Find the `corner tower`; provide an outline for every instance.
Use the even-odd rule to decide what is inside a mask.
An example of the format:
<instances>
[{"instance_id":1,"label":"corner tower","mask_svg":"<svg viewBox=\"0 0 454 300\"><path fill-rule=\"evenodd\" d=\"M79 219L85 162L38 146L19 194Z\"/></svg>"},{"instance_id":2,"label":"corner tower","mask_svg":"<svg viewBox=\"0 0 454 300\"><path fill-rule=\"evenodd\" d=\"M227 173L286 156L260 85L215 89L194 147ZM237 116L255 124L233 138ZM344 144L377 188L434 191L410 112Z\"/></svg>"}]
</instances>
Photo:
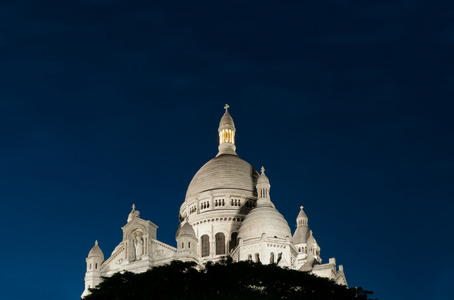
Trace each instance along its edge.
<instances>
[{"instance_id":1,"label":"corner tower","mask_svg":"<svg viewBox=\"0 0 454 300\"><path fill-rule=\"evenodd\" d=\"M218 129L219 143L217 155L200 168L191 181L188 187L184 203L180 207L179 217L181 222L186 219L193 228L198 241L197 248L197 253L202 260L217 260L231 252L237 245L237 237L240 226L245 217L256 203L257 198L256 185L259 174L249 163L238 157L236 152L235 139L236 129L232 118L228 110L229 106L226 104L224 113L220 121Z\"/></svg>"},{"instance_id":2,"label":"corner tower","mask_svg":"<svg viewBox=\"0 0 454 300\"><path fill-rule=\"evenodd\" d=\"M90 293L89 290L91 288L95 288L102 281L101 276L101 266L104 261L104 255L102 251L98 245L98 241L96 239L95 244L89 252L87 259L86 257L87 268L85 276L85 288L82 297L84 297Z\"/></svg>"}]
</instances>

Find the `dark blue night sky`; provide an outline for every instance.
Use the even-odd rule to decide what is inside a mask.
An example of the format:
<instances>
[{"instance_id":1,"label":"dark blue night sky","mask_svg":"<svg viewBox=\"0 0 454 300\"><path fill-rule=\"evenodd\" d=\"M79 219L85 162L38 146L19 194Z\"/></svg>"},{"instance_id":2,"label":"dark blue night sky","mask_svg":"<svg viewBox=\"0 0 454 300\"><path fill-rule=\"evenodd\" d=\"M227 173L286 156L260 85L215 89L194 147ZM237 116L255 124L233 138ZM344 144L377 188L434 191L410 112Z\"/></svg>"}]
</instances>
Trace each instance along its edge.
<instances>
[{"instance_id":1,"label":"dark blue night sky","mask_svg":"<svg viewBox=\"0 0 454 300\"><path fill-rule=\"evenodd\" d=\"M453 270L454 128L453 112L454 6L450 1L364 1L356 0L298 1L128 1L116 0L38 1L0 1L0 194L3 215L0 219L2 268L0 281L1 299L79 299L84 287L85 259L96 239L107 258L122 238L122 230L134 202L142 215L159 226L157 239L174 246L179 207L183 202L188 184L198 169L217 154L217 128L227 102L237 129L237 154L258 169L264 165L271 184L271 199L294 231L299 207L303 204L325 263L331 256L344 266L349 286L362 286L380 299L446 299L452 297Z\"/></svg>"}]
</instances>

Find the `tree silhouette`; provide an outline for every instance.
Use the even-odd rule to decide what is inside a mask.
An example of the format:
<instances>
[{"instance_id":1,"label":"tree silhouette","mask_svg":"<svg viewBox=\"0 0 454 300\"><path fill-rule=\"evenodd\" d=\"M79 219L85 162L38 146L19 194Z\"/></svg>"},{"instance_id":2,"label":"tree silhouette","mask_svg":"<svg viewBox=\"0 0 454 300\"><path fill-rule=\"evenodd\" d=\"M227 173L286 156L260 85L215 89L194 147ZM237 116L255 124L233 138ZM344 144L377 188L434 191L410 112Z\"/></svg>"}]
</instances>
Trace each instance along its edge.
<instances>
[{"instance_id":1,"label":"tree silhouette","mask_svg":"<svg viewBox=\"0 0 454 300\"><path fill-rule=\"evenodd\" d=\"M196 263L174 261L168 265L155 267L141 274L134 274L129 272L117 273L110 277L106 277L96 288L90 289L91 294L85 297L84 300L124 300L139 299L147 300L170 299L246 299L250 300L283 299L328 300L372 300L368 297L373 293L359 288L347 288L337 284L333 281L303 272L278 267L274 265L264 265L247 261L235 263L229 258L217 263L207 262L204 268L199 267Z\"/></svg>"}]
</instances>

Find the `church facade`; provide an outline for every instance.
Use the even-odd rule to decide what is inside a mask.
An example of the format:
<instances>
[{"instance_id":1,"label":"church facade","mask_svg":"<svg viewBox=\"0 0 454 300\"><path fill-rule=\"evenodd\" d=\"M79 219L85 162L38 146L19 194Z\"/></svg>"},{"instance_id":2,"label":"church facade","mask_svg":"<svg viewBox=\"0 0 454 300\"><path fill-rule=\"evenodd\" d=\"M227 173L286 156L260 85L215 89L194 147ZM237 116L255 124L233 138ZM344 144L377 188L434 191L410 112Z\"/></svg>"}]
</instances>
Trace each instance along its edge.
<instances>
[{"instance_id":1,"label":"church facade","mask_svg":"<svg viewBox=\"0 0 454 300\"><path fill-rule=\"evenodd\" d=\"M85 288L82 297L89 295L89 288L93 288L101 282L101 277L108 277L117 272L126 271L141 273L152 267L169 263L173 260L192 261L202 265L208 261L217 261L228 255L235 261L251 260L265 264L276 264L282 267L303 271L334 280L337 284L348 285L341 264L337 269L335 258L330 258L328 263L323 264L320 255L320 248L308 226L308 218L301 206L296 219L297 227L293 235L286 220L279 212L270 198L270 183L262 166L260 174L247 162L238 157L236 152L235 139L236 128L226 106L218 128L219 138L219 153L199 169L190 183L184 201L179 210L180 224L176 232L176 248L156 240L157 226L150 221L142 219L138 210L133 206L123 230L123 239L114 250L109 258L105 259L97 241L90 251L86 260Z\"/></svg>"}]
</instances>

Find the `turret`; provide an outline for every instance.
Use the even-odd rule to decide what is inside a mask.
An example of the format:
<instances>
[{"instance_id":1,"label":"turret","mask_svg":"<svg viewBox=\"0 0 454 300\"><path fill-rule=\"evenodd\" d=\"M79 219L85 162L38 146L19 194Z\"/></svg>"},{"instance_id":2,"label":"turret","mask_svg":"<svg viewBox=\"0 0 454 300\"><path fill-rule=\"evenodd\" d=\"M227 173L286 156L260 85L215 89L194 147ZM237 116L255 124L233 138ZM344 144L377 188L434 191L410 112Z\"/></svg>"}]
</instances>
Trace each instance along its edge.
<instances>
[{"instance_id":1,"label":"turret","mask_svg":"<svg viewBox=\"0 0 454 300\"><path fill-rule=\"evenodd\" d=\"M261 174L257 181L257 185L256 185L258 197L257 205L259 205L259 203L264 204L268 204L270 201L270 183L268 178L265 174L265 170L263 166L262 166L261 170Z\"/></svg>"},{"instance_id":2,"label":"turret","mask_svg":"<svg viewBox=\"0 0 454 300\"><path fill-rule=\"evenodd\" d=\"M87 269L85 277L85 289L82 295L84 297L89 294L89 288L95 288L101 281L101 266L104 261L104 256L102 251L98 245L98 241L96 239L94 247L90 251L86 260L87 265Z\"/></svg>"},{"instance_id":3,"label":"turret","mask_svg":"<svg viewBox=\"0 0 454 300\"><path fill-rule=\"evenodd\" d=\"M300 206L300 211L296 219L297 227L294 233L293 238L293 242L295 246L298 250L298 253L303 254L307 254L307 241L310 235L310 232L308 226L308 218L303 209L303 206Z\"/></svg>"}]
</instances>

